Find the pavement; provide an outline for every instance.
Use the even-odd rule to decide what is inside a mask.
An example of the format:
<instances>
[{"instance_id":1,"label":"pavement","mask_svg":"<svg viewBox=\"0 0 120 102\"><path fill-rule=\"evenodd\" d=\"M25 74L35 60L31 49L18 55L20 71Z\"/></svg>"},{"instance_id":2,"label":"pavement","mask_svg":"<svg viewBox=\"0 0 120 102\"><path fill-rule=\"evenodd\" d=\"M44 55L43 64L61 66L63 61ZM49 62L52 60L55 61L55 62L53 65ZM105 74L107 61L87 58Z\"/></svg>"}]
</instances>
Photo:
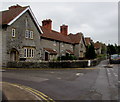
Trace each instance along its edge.
<instances>
[{"instance_id":1,"label":"pavement","mask_svg":"<svg viewBox=\"0 0 120 102\"><path fill-rule=\"evenodd\" d=\"M118 71L119 65L109 65L107 61L107 60L103 61L99 64L99 65L92 68L88 68L82 69L84 68L70 69L30 69L32 70L24 69L5 69L6 71L2 73L2 79L4 82L8 82L13 85L11 89L17 85L19 85L16 87L21 89L19 90L25 90L22 92L30 91L29 94L30 96L30 93L34 94L42 100L50 100L54 101L59 100L118 100L118 88L119 88L117 83L119 82L118 79ZM13 92L14 94L15 92L16 94L17 90ZM26 97L23 99L26 99L27 95ZM21 86L22 88L22 89L20 88ZM35 98L37 97L32 97ZM43 94L44 92L44 96Z\"/></svg>"},{"instance_id":2,"label":"pavement","mask_svg":"<svg viewBox=\"0 0 120 102\"><path fill-rule=\"evenodd\" d=\"M10 100L15 101L13 100L17 101L26 100L31 100L37 102L35 101L39 102L37 101L42 102L45 100L47 102L49 99L50 101L48 102L55 102L53 100L44 94L36 90L29 87L17 84L10 83L6 82L1 82L0 85L1 88L2 86L2 90L1 90L3 93L3 101L6 101Z\"/></svg>"}]
</instances>

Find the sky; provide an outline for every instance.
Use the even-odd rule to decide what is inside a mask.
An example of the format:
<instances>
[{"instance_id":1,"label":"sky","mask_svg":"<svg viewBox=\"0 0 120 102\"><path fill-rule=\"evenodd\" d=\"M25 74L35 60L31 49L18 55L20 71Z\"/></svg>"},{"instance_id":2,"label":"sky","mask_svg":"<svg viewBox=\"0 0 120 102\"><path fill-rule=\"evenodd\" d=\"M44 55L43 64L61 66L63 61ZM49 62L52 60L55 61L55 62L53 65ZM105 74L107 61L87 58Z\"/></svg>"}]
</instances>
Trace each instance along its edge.
<instances>
[{"instance_id":1,"label":"sky","mask_svg":"<svg viewBox=\"0 0 120 102\"><path fill-rule=\"evenodd\" d=\"M98 41L108 44L109 43L113 44L117 43L118 45L118 2L79 2L75 1L67 2L69 1L63 2L43 2L39 2L35 0L34 2L27 2L23 1L25 2L2 2L1 3L0 11L8 9L9 6L13 5L18 4L22 6L27 6L29 5L32 10L40 25L42 25L41 22L43 20L47 19L51 19L52 21L52 29L58 31L60 31L60 27L63 23L64 24L68 25L68 29L69 33L71 33L75 34L79 32L81 32L83 33L85 37L91 37L95 42Z\"/></svg>"}]
</instances>

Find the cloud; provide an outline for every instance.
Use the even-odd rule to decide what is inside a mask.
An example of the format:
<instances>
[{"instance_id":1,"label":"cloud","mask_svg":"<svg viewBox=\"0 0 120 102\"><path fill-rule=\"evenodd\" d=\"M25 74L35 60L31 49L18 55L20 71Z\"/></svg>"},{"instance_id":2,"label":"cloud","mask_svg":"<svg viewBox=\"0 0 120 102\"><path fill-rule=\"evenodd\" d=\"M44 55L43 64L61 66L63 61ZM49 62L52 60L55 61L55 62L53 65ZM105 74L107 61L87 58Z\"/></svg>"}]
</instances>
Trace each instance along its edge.
<instances>
[{"instance_id":1,"label":"cloud","mask_svg":"<svg viewBox=\"0 0 120 102\"><path fill-rule=\"evenodd\" d=\"M52 19L53 23L53 29L59 31L59 26L63 24L67 24L69 27L69 32L72 33L83 32L84 34L84 36L91 36L94 41L98 40L107 43L118 43L118 3L116 2L77 2L28 2L24 3L20 2L19 4L24 6L26 5L30 5L31 8L41 26L41 21L48 18ZM7 7L14 4L11 2L8 3L3 3L3 7Z\"/></svg>"}]
</instances>

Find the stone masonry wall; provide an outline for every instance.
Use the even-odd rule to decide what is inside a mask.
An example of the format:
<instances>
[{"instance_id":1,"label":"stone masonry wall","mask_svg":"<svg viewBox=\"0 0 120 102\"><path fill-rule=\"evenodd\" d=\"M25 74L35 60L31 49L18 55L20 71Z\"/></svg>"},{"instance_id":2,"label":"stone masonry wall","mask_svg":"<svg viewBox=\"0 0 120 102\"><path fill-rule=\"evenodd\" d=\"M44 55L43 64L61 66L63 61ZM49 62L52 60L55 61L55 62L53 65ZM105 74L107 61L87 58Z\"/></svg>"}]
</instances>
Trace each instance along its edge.
<instances>
[{"instance_id":1,"label":"stone masonry wall","mask_svg":"<svg viewBox=\"0 0 120 102\"><path fill-rule=\"evenodd\" d=\"M61 62L57 61L53 61L47 62L48 61L44 62L46 61L42 62L8 62L7 67L10 68L80 68L91 67L89 66L88 65L88 60L78 60L74 61L59 61ZM91 66L94 66L100 63L101 60L104 60L102 59L93 59L95 60L91 60Z\"/></svg>"}]
</instances>

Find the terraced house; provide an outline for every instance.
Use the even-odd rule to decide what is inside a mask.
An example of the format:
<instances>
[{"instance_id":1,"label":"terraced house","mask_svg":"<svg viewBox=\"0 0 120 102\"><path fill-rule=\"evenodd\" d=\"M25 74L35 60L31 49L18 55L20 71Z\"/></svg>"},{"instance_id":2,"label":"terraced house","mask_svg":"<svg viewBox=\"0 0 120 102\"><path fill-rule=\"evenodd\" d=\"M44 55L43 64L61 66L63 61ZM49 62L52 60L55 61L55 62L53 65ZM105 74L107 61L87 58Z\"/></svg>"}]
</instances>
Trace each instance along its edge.
<instances>
[{"instance_id":1,"label":"terraced house","mask_svg":"<svg viewBox=\"0 0 120 102\"><path fill-rule=\"evenodd\" d=\"M69 26L65 25L60 26L60 30L59 32L52 30L52 20L48 19L42 21L42 25L40 26L33 13L30 7L29 6L23 7L19 5L15 5L10 7L8 8L10 9L0 12L1 15L2 13L2 20L0 20L0 24L2 27L2 63L4 67L8 61L33 61L50 60L57 59L58 56L63 56L67 54L75 55L78 58L76 59L83 58L84 56L84 54L86 50L86 46L83 34L82 33L72 34L68 34L68 27Z\"/></svg>"}]
</instances>

